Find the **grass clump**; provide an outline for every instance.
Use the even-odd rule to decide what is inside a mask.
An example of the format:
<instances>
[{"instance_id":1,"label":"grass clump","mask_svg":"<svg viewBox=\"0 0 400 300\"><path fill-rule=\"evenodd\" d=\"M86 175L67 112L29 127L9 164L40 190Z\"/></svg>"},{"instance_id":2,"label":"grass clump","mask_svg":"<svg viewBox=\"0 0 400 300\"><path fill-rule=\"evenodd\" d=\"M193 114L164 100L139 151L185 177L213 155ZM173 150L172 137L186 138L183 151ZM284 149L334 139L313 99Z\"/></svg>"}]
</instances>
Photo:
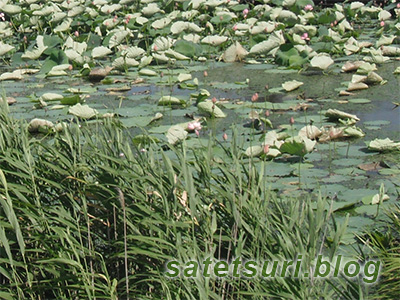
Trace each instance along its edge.
<instances>
[{"instance_id":1,"label":"grass clump","mask_svg":"<svg viewBox=\"0 0 400 300\"><path fill-rule=\"evenodd\" d=\"M311 196L303 199L281 198L269 190L264 177L264 165L260 167L242 161L240 147L233 142L231 148L223 148L227 155L226 160L215 159L209 146L189 151L184 144L164 152L158 145L150 145L146 152L131 147L131 139L117 124L107 121L96 129L72 123L53 137L32 136L27 132L25 123L11 119L3 109L0 118L0 298L115 299L265 299L358 298L366 291L358 280L349 281L339 277L326 280L284 277L269 280L226 277L222 278L170 279L165 276L165 263L170 260L185 261L209 257L230 261L236 257L260 261L294 259L299 254L303 255L303 268L310 269L314 258L320 253L332 258L336 254L347 224L336 224L331 213L325 209L325 199Z\"/></svg>"},{"instance_id":2,"label":"grass clump","mask_svg":"<svg viewBox=\"0 0 400 300\"><path fill-rule=\"evenodd\" d=\"M383 266L379 284L375 288L371 296L372 299L395 299L399 298L400 294L398 287L400 276L400 204L396 204L392 206L390 211L386 211L387 218L380 221L374 229L369 229L361 239L373 255L377 257L382 263ZM364 248L362 252L360 250L361 256L368 256Z\"/></svg>"}]
</instances>

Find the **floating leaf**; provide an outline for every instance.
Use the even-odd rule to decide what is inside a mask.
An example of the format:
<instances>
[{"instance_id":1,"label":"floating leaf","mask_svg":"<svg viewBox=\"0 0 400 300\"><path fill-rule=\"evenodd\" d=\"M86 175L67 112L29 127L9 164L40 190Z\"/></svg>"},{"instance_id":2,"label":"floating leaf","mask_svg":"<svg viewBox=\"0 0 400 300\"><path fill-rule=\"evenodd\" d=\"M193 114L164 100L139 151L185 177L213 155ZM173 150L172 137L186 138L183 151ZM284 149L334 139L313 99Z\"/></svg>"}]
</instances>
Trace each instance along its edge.
<instances>
[{"instance_id":1,"label":"floating leaf","mask_svg":"<svg viewBox=\"0 0 400 300\"><path fill-rule=\"evenodd\" d=\"M388 138L384 139L376 139L370 142L368 146L369 149L372 150L381 152L392 151L400 151L400 142L395 142Z\"/></svg>"},{"instance_id":2,"label":"floating leaf","mask_svg":"<svg viewBox=\"0 0 400 300\"><path fill-rule=\"evenodd\" d=\"M222 57L222 58L225 62L229 62L242 61L248 54L248 52L242 47L240 43L236 41L236 43L230 46L224 53Z\"/></svg>"},{"instance_id":3,"label":"floating leaf","mask_svg":"<svg viewBox=\"0 0 400 300\"><path fill-rule=\"evenodd\" d=\"M200 111L214 117L219 118L225 118L226 116L226 114L217 106L211 101L207 100L207 101L200 102L197 106Z\"/></svg>"},{"instance_id":4,"label":"floating leaf","mask_svg":"<svg viewBox=\"0 0 400 300\"><path fill-rule=\"evenodd\" d=\"M188 133L182 126L178 125L174 125L168 129L168 131L166 134L167 139L169 144L174 145L180 141L185 140L188 134Z\"/></svg>"},{"instance_id":5,"label":"floating leaf","mask_svg":"<svg viewBox=\"0 0 400 300\"><path fill-rule=\"evenodd\" d=\"M192 75L190 74L184 73L180 73L177 78L179 82L182 82L187 81L192 79Z\"/></svg>"},{"instance_id":6,"label":"floating leaf","mask_svg":"<svg viewBox=\"0 0 400 300\"><path fill-rule=\"evenodd\" d=\"M142 69L139 71L139 75L146 76L156 76L158 75L156 71L149 69L148 69L144 68L146 69Z\"/></svg>"},{"instance_id":7,"label":"floating leaf","mask_svg":"<svg viewBox=\"0 0 400 300\"><path fill-rule=\"evenodd\" d=\"M371 84L377 84L383 82L383 78L376 73L374 72L370 72L367 77L365 81L366 83Z\"/></svg>"},{"instance_id":8,"label":"floating leaf","mask_svg":"<svg viewBox=\"0 0 400 300\"><path fill-rule=\"evenodd\" d=\"M98 46L100 47L96 47L93 49L91 54L93 58L100 58L108 55L112 53L112 49L111 51L108 47L102 46Z\"/></svg>"},{"instance_id":9,"label":"floating leaf","mask_svg":"<svg viewBox=\"0 0 400 300\"><path fill-rule=\"evenodd\" d=\"M21 80L23 78L22 75L22 71L20 70L16 70L12 72L6 72L1 74L0 77L0 81L9 80Z\"/></svg>"},{"instance_id":10,"label":"floating leaf","mask_svg":"<svg viewBox=\"0 0 400 300\"><path fill-rule=\"evenodd\" d=\"M169 49L164 52L165 54L166 55L170 57L174 58L178 60L190 60L190 58L178 52L173 50L174 49Z\"/></svg>"},{"instance_id":11,"label":"floating leaf","mask_svg":"<svg viewBox=\"0 0 400 300\"><path fill-rule=\"evenodd\" d=\"M356 121L357 121L361 120L355 115L351 114L335 109L328 109L330 110L326 111L325 116L332 120L347 119L352 119Z\"/></svg>"},{"instance_id":12,"label":"floating leaf","mask_svg":"<svg viewBox=\"0 0 400 300\"><path fill-rule=\"evenodd\" d=\"M361 129L354 126L350 126L352 127L347 127L343 129L343 136L348 137L364 137L365 135L365 134Z\"/></svg>"},{"instance_id":13,"label":"floating leaf","mask_svg":"<svg viewBox=\"0 0 400 300\"><path fill-rule=\"evenodd\" d=\"M2 42L0 42L0 56L2 56L7 53L14 49L15 49L15 47L7 44L5 44Z\"/></svg>"},{"instance_id":14,"label":"floating leaf","mask_svg":"<svg viewBox=\"0 0 400 300\"><path fill-rule=\"evenodd\" d=\"M331 65L334 63L333 59L328 55L319 55L313 57L310 62L311 66L314 67L324 70L325 70Z\"/></svg>"},{"instance_id":15,"label":"floating leaf","mask_svg":"<svg viewBox=\"0 0 400 300\"><path fill-rule=\"evenodd\" d=\"M160 106L164 106L183 105L183 107L186 103L185 101L175 97L171 96L163 96L159 99L158 104Z\"/></svg>"},{"instance_id":16,"label":"floating leaf","mask_svg":"<svg viewBox=\"0 0 400 300\"><path fill-rule=\"evenodd\" d=\"M112 66L119 70L125 70L125 68L135 67L139 65L139 62L133 58L123 57L118 57L112 64Z\"/></svg>"},{"instance_id":17,"label":"floating leaf","mask_svg":"<svg viewBox=\"0 0 400 300\"><path fill-rule=\"evenodd\" d=\"M351 91L360 90L368 89L368 85L364 83L360 82L355 82L357 83L352 82L351 81L348 85L347 91Z\"/></svg>"},{"instance_id":18,"label":"floating leaf","mask_svg":"<svg viewBox=\"0 0 400 300\"><path fill-rule=\"evenodd\" d=\"M246 149L245 154L248 157L257 157L263 154L263 147L258 145L254 145L256 146L251 146Z\"/></svg>"},{"instance_id":19,"label":"floating leaf","mask_svg":"<svg viewBox=\"0 0 400 300\"><path fill-rule=\"evenodd\" d=\"M64 76L69 74L65 71L67 70L72 66L68 64L63 64L61 65L57 65L52 68L47 74L47 76Z\"/></svg>"},{"instance_id":20,"label":"floating leaf","mask_svg":"<svg viewBox=\"0 0 400 300\"><path fill-rule=\"evenodd\" d=\"M78 95L72 95L74 96L64 97L61 99L60 98L60 103L64 105L74 105L78 103L82 100L80 96Z\"/></svg>"},{"instance_id":21,"label":"floating leaf","mask_svg":"<svg viewBox=\"0 0 400 300\"><path fill-rule=\"evenodd\" d=\"M9 1L4 1L1 6L1 11L9 15L19 14L22 10L22 9L19 5L5 4Z\"/></svg>"},{"instance_id":22,"label":"floating leaf","mask_svg":"<svg viewBox=\"0 0 400 300\"><path fill-rule=\"evenodd\" d=\"M163 12L162 11L158 6L156 3L149 3L147 6L142 9L142 13L147 17L151 16L159 12Z\"/></svg>"},{"instance_id":23,"label":"floating leaf","mask_svg":"<svg viewBox=\"0 0 400 300\"><path fill-rule=\"evenodd\" d=\"M59 25L55 27L53 31L57 33L60 32L64 32L70 29L71 23L72 25L72 19L70 18L65 19L60 25Z\"/></svg>"},{"instance_id":24,"label":"floating leaf","mask_svg":"<svg viewBox=\"0 0 400 300\"><path fill-rule=\"evenodd\" d=\"M312 140L317 138L318 137L322 134L322 131L317 127L313 125L308 125L300 129L300 130L298 135L306 137Z\"/></svg>"},{"instance_id":25,"label":"floating leaf","mask_svg":"<svg viewBox=\"0 0 400 300\"><path fill-rule=\"evenodd\" d=\"M400 56L400 48L392 46L383 46L379 49L381 49L383 55L390 56Z\"/></svg>"},{"instance_id":26,"label":"floating leaf","mask_svg":"<svg viewBox=\"0 0 400 300\"><path fill-rule=\"evenodd\" d=\"M286 153L303 157L305 155L309 152L311 152L317 142L313 141L305 137L297 136L295 137L289 138L285 140L285 141L280 148L281 153Z\"/></svg>"},{"instance_id":27,"label":"floating leaf","mask_svg":"<svg viewBox=\"0 0 400 300\"><path fill-rule=\"evenodd\" d=\"M54 124L50 121L42 119L36 118L31 120L28 126L28 131L32 133L40 132L44 133L48 133L53 127L54 129Z\"/></svg>"},{"instance_id":28,"label":"floating leaf","mask_svg":"<svg viewBox=\"0 0 400 300\"><path fill-rule=\"evenodd\" d=\"M130 35L130 31L126 30L119 30L113 34L110 38L109 43L108 45L110 49L118 45L123 41Z\"/></svg>"},{"instance_id":29,"label":"floating leaf","mask_svg":"<svg viewBox=\"0 0 400 300\"><path fill-rule=\"evenodd\" d=\"M106 68L96 68L91 70L89 74L89 80L95 82L96 82L100 81L106 77L113 68L108 66L104 67Z\"/></svg>"},{"instance_id":30,"label":"floating leaf","mask_svg":"<svg viewBox=\"0 0 400 300\"><path fill-rule=\"evenodd\" d=\"M280 39L275 36L271 36L265 41L259 43L253 46L250 50L250 54L256 54L267 53L271 51L273 49L279 47L282 43L281 39Z\"/></svg>"},{"instance_id":31,"label":"floating leaf","mask_svg":"<svg viewBox=\"0 0 400 300\"><path fill-rule=\"evenodd\" d=\"M41 98L45 101L55 101L60 100L64 98L63 95L55 93L46 93L41 96Z\"/></svg>"},{"instance_id":32,"label":"floating leaf","mask_svg":"<svg viewBox=\"0 0 400 300\"><path fill-rule=\"evenodd\" d=\"M390 19L391 17L391 13L386 10L382 9L379 13L378 16L379 20L383 21L386 20Z\"/></svg>"},{"instance_id":33,"label":"floating leaf","mask_svg":"<svg viewBox=\"0 0 400 300\"><path fill-rule=\"evenodd\" d=\"M354 62L348 61L343 66L341 70L344 72L348 72L357 71L358 69L364 62L360 61L352 61Z\"/></svg>"},{"instance_id":34,"label":"floating leaf","mask_svg":"<svg viewBox=\"0 0 400 300\"><path fill-rule=\"evenodd\" d=\"M209 44L214 46L219 45L227 41L229 37L223 36L213 35L215 36L208 36L202 39L201 42L201 43L205 44Z\"/></svg>"},{"instance_id":35,"label":"floating leaf","mask_svg":"<svg viewBox=\"0 0 400 300\"><path fill-rule=\"evenodd\" d=\"M296 80L291 80L293 81L288 81L282 84L283 89L288 92L292 91L298 88L305 83L301 82L300 82Z\"/></svg>"},{"instance_id":36,"label":"floating leaf","mask_svg":"<svg viewBox=\"0 0 400 300\"><path fill-rule=\"evenodd\" d=\"M95 109L91 108L87 105L82 105L79 103L75 105L71 107L70 107L68 112L73 115L74 115L79 118L88 119L95 117L98 113Z\"/></svg>"},{"instance_id":37,"label":"floating leaf","mask_svg":"<svg viewBox=\"0 0 400 300\"><path fill-rule=\"evenodd\" d=\"M140 63L138 67L140 68L138 69L140 69L148 65L152 62L153 58L152 56L144 56L143 58L142 56Z\"/></svg>"}]
</instances>

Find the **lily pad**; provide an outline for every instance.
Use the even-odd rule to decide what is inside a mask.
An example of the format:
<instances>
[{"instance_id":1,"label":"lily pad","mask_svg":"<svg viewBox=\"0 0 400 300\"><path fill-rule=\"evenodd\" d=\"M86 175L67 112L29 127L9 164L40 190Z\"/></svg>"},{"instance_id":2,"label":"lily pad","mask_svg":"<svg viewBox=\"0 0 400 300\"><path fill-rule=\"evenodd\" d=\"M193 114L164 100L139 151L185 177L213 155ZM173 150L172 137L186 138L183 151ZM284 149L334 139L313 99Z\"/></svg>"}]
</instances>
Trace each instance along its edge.
<instances>
[{"instance_id":1,"label":"lily pad","mask_svg":"<svg viewBox=\"0 0 400 300\"><path fill-rule=\"evenodd\" d=\"M185 101L173 96L163 96L159 99L158 104L160 106L172 106L176 105L183 106L187 103Z\"/></svg>"}]
</instances>

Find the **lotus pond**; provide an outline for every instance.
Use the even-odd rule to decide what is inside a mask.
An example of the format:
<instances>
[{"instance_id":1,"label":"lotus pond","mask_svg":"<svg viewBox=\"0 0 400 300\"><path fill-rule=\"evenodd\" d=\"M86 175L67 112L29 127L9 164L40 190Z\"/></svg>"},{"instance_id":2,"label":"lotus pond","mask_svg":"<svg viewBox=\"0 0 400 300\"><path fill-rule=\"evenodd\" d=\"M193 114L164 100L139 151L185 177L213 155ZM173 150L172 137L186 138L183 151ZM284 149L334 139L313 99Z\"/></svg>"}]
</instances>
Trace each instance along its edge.
<instances>
[{"instance_id":1,"label":"lotus pond","mask_svg":"<svg viewBox=\"0 0 400 300\"><path fill-rule=\"evenodd\" d=\"M359 2L337 4L329 8L316 6L312 1L266 0L254 3L210 0L174 1L73 1L38 2L1 1L0 52L4 62L0 77L3 97L9 104L9 115L16 120L26 120L30 138L50 144L69 127L76 124L97 134L110 122L122 130L129 144L138 149L138 154L158 150L156 157L166 156L173 161L180 158L174 149L181 147L192 150L185 159L196 161L196 151L209 151L212 163L210 172L220 172L218 164L232 161L227 150L234 147L241 164L260 173L267 189L284 199L305 199L311 195L318 195L326 200L324 210L334 213L337 222L342 223L350 216L346 233L341 239L341 251L348 253L356 243L355 235L360 235L369 225L372 229L378 220L385 217L384 211L398 202L400 190L400 89L399 4L392 2L380 7ZM124 161L129 153L120 152L114 159ZM311 202L311 207L317 210L317 202Z\"/></svg>"}]
</instances>

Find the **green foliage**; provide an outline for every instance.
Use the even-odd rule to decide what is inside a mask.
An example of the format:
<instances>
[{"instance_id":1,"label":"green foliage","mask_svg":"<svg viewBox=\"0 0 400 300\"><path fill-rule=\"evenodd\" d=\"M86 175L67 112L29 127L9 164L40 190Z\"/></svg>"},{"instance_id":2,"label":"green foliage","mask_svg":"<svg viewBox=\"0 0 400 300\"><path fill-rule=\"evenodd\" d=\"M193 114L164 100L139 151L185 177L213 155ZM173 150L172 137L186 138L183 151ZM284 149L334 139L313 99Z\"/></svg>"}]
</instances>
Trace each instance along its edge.
<instances>
[{"instance_id":1,"label":"green foliage","mask_svg":"<svg viewBox=\"0 0 400 300\"><path fill-rule=\"evenodd\" d=\"M185 260L208 257L230 260L234 257L259 260L276 259L292 259L302 252L304 266L309 266L318 253L334 256L347 225L336 226L332 216L325 208L325 200L321 198L279 198L268 190L264 172L264 164L259 168L242 161L240 147L234 142L230 148L222 147L228 158L224 161L217 160L211 152L213 141L207 146L192 152L186 149L185 142L179 148L163 151L157 146L152 146L143 151L132 149L125 132L115 124L105 119L103 128L95 128L72 123L52 139L33 137L27 133L25 124L10 119L3 109L0 118L0 244L0 281L2 298L36 298L125 299L129 297L145 299L219 299L223 294L230 298L256 299L263 297L300 299L323 298L349 298L356 284L340 278L314 281L281 277L274 280L200 279L195 281L182 278L171 280L164 276L164 263L171 259ZM362 286L357 286L356 293L363 293Z\"/></svg>"},{"instance_id":2,"label":"green foliage","mask_svg":"<svg viewBox=\"0 0 400 300\"><path fill-rule=\"evenodd\" d=\"M192 42L184 40L179 40L175 43L174 48L174 50L188 57L200 56L202 53L202 47Z\"/></svg>"},{"instance_id":3,"label":"green foliage","mask_svg":"<svg viewBox=\"0 0 400 300\"><path fill-rule=\"evenodd\" d=\"M308 60L307 55L301 53L290 44L285 44L281 46L280 47L276 54L276 62L281 65L286 66L293 68L301 68L303 64L305 64Z\"/></svg>"},{"instance_id":4,"label":"green foliage","mask_svg":"<svg viewBox=\"0 0 400 300\"><path fill-rule=\"evenodd\" d=\"M360 250L360 256L364 258L370 256L374 256L382 262L383 266L379 286L377 286L371 296L371 299L395 299L399 297L398 283L398 279L400 275L400 261L399 257L400 253L400 206L398 204L391 206L390 210L386 210L387 219L382 221L373 229L367 230L365 236L360 238L371 251L370 254L362 248Z\"/></svg>"}]
</instances>

